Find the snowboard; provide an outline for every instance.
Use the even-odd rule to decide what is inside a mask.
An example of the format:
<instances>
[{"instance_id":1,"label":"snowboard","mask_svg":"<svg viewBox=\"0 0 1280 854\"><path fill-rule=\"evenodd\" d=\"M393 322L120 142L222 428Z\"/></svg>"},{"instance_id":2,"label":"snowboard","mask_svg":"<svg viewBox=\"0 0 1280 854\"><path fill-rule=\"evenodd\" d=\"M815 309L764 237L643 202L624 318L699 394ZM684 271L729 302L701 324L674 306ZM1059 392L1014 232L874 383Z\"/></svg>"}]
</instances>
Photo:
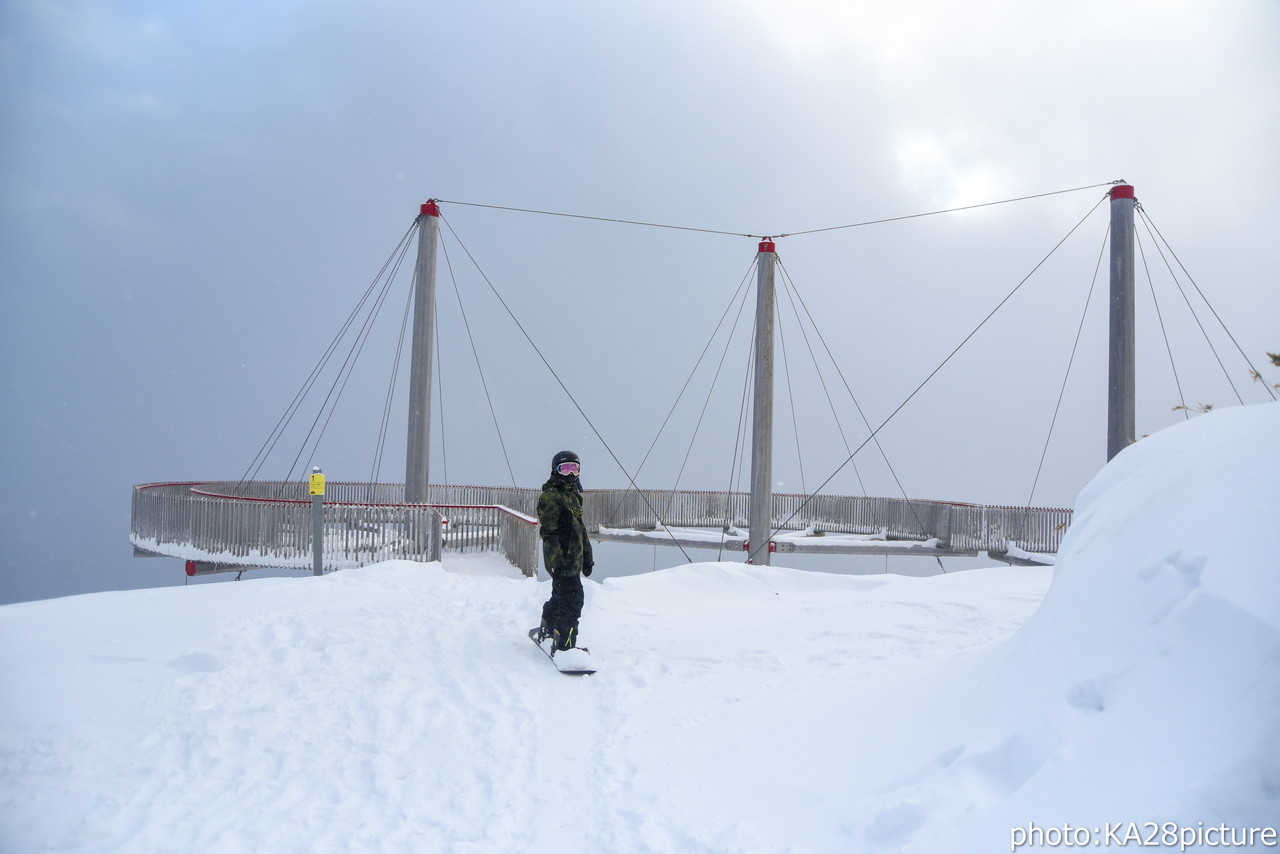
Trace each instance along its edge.
<instances>
[{"instance_id":1,"label":"snowboard","mask_svg":"<svg viewBox=\"0 0 1280 854\"><path fill-rule=\"evenodd\" d=\"M596 673L596 667L587 648L577 647L556 652L552 649L553 645L550 639L539 642L539 629L535 628L528 631L528 636L553 663L562 674L582 676Z\"/></svg>"}]
</instances>

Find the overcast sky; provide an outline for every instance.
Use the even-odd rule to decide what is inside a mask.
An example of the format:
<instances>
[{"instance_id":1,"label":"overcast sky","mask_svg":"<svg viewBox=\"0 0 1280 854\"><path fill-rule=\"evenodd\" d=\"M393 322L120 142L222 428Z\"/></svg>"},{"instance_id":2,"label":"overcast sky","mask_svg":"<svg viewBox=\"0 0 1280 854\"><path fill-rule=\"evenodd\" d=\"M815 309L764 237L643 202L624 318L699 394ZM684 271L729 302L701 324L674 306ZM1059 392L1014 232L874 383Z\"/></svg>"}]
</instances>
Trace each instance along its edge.
<instances>
[{"instance_id":1,"label":"overcast sky","mask_svg":"<svg viewBox=\"0 0 1280 854\"><path fill-rule=\"evenodd\" d=\"M1280 167L1280 6L1271 0L903 3L743 0L632 3L566 2L169 3L12 0L0 6L0 259L3 263L0 602L182 581L178 561L133 559L128 539L130 486L147 481L238 478L427 197L763 234L786 233L1125 180L1254 364L1280 349ZM551 218L444 203L444 216L626 466L637 464L756 254L755 239ZM779 240L778 253L869 419L878 425L1103 196L1100 187L1013 205ZM1030 492L1108 221L1105 203L881 436L891 461L910 496L1021 505ZM584 456L587 486L625 486L625 479L525 342L446 228L446 244L519 485L538 486L554 451L571 446ZM1034 504L1067 505L1105 460L1105 317L1101 289L1092 303ZM445 432L449 480L500 485L511 481L477 384L448 269L440 272ZM316 460L334 480L368 479L408 278L397 285ZM1151 256L1152 276L1188 402L1237 403L1158 256ZM783 317L809 490L846 457L801 337ZM727 487L746 352L734 344L681 487ZM1139 432L1152 432L1182 416L1144 272L1139 271ZM641 484L671 486L711 379L705 375L659 445ZM789 410L781 413L774 475L783 491L802 491ZM1268 400L1229 341L1208 327L1246 403ZM404 428L396 417L381 478L402 480ZM897 494L877 457L858 456L872 494ZM265 467L262 477L285 477L297 443ZM842 423L851 436L867 434L844 395ZM844 471L829 491L859 491Z\"/></svg>"}]
</instances>

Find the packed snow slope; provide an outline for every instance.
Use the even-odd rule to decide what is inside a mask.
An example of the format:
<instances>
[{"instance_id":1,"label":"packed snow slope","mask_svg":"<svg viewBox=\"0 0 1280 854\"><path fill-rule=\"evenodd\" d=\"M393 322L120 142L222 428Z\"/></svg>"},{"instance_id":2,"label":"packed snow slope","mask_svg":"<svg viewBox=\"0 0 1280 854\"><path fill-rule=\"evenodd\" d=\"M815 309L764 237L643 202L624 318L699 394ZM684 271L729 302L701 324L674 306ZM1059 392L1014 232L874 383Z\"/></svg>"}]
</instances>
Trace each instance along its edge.
<instances>
[{"instance_id":1,"label":"packed snow slope","mask_svg":"<svg viewBox=\"0 0 1280 854\"><path fill-rule=\"evenodd\" d=\"M444 564L391 563L329 575L90 595L0 607L0 852L1006 852L1013 827L1165 822L1269 826L1280 816L1280 567L1274 539L1280 512L1280 405L1218 411L1139 442L1112 462L1082 494L1055 569L987 569L926 578L836 575L712 562L587 585L582 633L602 670L590 677L565 677L524 637L549 590L490 556L447 557Z\"/></svg>"}]
</instances>

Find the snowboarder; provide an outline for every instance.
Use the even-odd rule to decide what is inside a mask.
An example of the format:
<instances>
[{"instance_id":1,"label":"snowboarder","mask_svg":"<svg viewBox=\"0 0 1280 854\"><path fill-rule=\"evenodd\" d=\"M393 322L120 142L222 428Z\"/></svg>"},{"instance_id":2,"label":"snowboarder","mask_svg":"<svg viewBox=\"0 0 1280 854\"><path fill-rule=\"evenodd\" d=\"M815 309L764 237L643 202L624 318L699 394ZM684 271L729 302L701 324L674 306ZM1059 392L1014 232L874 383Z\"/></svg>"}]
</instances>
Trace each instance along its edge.
<instances>
[{"instance_id":1,"label":"snowboarder","mask_svg":"<svg viewBox=\"0 0 1280 854\"><path fill-rule=\"evenodd\" d=\"M581 576L590 576L593 568L592 548L582 518L582 489L579 477L581 467L578 455L571 451L562 451L553 456L551 476L544 485L538 504L538 514L545 566L552 579L552 595L543 607L539 635L541 639L554 638L554 650L567 650L576 646L579 621L584 599Z\"/></svg>"}]
</instances>

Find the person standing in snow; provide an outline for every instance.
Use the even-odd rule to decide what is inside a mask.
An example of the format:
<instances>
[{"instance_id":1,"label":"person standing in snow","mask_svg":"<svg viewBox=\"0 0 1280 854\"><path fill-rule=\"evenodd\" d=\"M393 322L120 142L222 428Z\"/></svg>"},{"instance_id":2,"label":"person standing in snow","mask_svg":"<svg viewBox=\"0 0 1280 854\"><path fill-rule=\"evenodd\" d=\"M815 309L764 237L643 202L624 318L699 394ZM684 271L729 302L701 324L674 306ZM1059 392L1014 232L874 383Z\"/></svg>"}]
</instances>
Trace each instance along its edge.
<instances>
[{"instance_id":1,"label":"person standing in snow","mask_svg":"<svg viewBox=\"0 0 1280 854\"><path fill-rule=\"evenodd\" d=\"M551 476L544 485L538 504L539 533L543 543L544 562L552 581L552 596L543 606L540 630L540 639L553 638L556 651L576 647L578 626L584 599L581 576L590 576L593 568L592 548L582 518L582 489L579 477L581 467L578 455L571 451L562 451L553 456Z\"/></svg>"}]
</instances>

